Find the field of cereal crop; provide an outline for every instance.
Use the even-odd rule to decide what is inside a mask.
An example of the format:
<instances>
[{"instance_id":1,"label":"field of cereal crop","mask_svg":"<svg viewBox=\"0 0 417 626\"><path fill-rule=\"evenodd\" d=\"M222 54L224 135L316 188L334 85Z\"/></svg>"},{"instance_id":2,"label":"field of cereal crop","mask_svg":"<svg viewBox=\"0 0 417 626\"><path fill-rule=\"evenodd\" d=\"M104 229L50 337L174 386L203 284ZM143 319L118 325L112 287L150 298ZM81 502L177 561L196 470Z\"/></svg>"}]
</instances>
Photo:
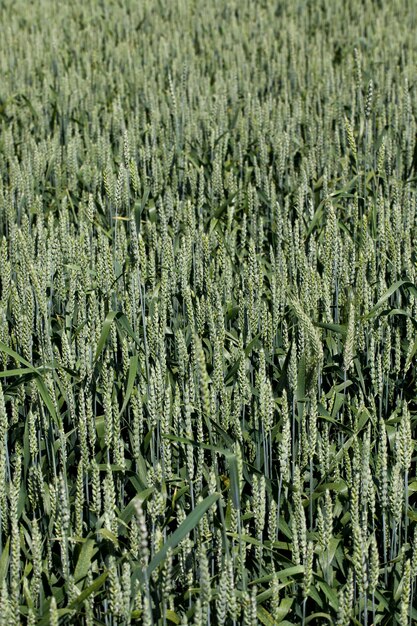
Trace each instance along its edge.
<instances>
[{"instance_id":1,"label":"field of cereal crop","mask_svg":"<svg viewBox=\"0 0 417 626\"><path fill-rule=\"evenodd\" d=\"M351 625L411 626L417 623L417 371L417 3L413 0L100 0L0 0L0 625L162 626Z\"/></svg>"}]
</instances>

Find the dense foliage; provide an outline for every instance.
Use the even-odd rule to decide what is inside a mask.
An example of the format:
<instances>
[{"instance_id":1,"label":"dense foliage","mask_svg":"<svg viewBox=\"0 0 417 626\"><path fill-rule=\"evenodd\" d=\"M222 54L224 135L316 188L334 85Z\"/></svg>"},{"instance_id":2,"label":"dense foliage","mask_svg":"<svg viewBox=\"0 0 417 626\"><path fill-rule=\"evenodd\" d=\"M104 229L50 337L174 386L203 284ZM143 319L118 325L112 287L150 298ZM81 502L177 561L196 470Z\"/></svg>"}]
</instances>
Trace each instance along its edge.
<instances>
[{"instance_id":1,"label":"dense foliage","mask_svg":"<svg viewBox=\"0 0 417 626\"><path fill-rule=\"evenodd\" d=\"M0 17L0 624L170 625L400 624L415 623L417 560L416 400L417 306L416 269L417 87L416 6L413 0L287 0L117 0L1 0Z\"/></svg>"}]
</instances>

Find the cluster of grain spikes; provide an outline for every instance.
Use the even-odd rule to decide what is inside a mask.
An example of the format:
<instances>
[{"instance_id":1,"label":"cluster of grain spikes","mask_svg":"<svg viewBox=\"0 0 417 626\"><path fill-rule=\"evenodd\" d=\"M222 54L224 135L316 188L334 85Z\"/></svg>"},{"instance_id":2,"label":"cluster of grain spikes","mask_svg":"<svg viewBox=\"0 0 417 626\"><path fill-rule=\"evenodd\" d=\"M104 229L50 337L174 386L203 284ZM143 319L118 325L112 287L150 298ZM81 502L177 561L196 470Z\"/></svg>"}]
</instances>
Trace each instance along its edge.
<instances>
[{"instance_id":1,"label":"cluster of grain spikes","mask_svg":"<svg viewBox=\"0 0 417 626\"><path fill-rule=\"evenodd\" d=\"M250 0L195 1L100 3L75 2L58 8L51 0L5 2L0 27L0 560L0 625L168 625L265 626L320 623L409 626L417 620L416 433L416 140L415 47L410 26L417 17L411 2L396 0L376 8L372 0L259 3L255 16Z\"/></svg>"}]
</instances>

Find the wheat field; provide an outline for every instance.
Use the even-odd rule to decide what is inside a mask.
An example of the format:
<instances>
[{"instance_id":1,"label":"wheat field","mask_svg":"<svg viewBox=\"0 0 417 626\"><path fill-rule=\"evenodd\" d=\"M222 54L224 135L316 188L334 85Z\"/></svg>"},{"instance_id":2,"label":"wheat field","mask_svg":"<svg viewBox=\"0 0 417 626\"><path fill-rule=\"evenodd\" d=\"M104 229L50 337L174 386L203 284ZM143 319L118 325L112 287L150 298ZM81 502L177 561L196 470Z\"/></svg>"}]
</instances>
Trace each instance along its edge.
<instances>
[{"instance_id":1,"label":"wheat field","mask_svg":"<svg viewBox=\"0 0 417 626\"><path fill-rule=\"evenodd\" d=\"M0 625L173 626L416 625L417 529L416 439L417 435L417 210L417 4L412 0L256 0L72 0L0 0Z\"/></svg>"}]
</instances>

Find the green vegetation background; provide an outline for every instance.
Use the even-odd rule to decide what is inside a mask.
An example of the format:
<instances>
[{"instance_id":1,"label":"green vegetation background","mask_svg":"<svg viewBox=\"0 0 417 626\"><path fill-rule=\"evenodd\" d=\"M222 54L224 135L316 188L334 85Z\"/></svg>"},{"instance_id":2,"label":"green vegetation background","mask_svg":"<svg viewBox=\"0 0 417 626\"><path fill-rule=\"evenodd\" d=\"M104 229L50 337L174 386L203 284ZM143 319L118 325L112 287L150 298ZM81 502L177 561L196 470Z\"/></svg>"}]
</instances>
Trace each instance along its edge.
<instances>
[{"instance_id":1,"label":"green vegetation background","mask_svg":"<svg viewBox=\"0 0 417 626\"><path fill-rule=\"evenodd\" d=\"M0 624L170 625L381 624L416 624L415 594L417 570L416 495L416 206L417 8L414 1L144 0L97 1L1 0L0 9Z\"/></svg>"}]
</instances>

